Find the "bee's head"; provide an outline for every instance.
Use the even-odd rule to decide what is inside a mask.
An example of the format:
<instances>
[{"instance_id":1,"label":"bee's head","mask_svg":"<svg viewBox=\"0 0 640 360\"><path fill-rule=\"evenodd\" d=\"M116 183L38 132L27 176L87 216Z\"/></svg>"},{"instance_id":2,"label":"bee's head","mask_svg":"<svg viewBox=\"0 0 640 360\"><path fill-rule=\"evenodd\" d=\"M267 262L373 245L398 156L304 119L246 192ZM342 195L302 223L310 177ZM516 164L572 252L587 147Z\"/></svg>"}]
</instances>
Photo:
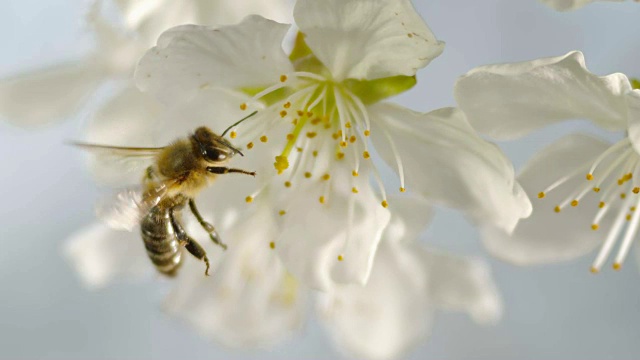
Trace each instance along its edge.
<instances>
[{"instance_id":1,"label":"bee's head","mask_svg":"<svg viewBox=\"0 0 640 360\"><path fill-rule=\"evenodd\" d=\"M224 138L216 134L206 127L198 127L191 138L197 150L206 161L213 163L219 163L228 161L232 157L237 154L243 155L240 150L234 147Z\"/></svg>"}]
</instances>

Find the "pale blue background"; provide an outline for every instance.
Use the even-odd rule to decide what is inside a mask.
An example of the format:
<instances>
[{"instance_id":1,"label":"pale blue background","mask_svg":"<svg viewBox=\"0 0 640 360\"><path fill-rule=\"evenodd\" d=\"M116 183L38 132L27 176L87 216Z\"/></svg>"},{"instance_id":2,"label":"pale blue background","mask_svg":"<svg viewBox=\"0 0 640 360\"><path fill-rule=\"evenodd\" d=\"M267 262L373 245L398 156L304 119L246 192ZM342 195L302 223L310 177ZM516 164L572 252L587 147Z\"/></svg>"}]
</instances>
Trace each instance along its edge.
<instances>
[{"instance_id":1,"label":"pale blue background","mask_svg":"<svg viewBox=\"0 0 640 360\"><path fill-rule=\"evenodd\" d=\"M245 352L225 349L195 335L189 328L163 315L158 308L164 291L157 284L121 285L98 292L87 292L59 253L67 235L93 220L92 205L98 195L76 150L61 144L67 139L79 137L83 115L62 125L33 133L0 123L0 151L1 181L0 240L0 358L150 358L169 359L185 356L192 359L314 358L319 359L338 357L322 330L313 320L306 326L303 334L269 352ZM497 326L482 328L461 314L439 314L431 340L412 353L411 358L450 359L640 359L640 284L635 259L630 258L621 272L606 271L595 277L588 272L592 255L578 261L546 267L520 268L492 260L494 275L506 302L505 318ZM599 75L619 71L640 77L640 4L599 3L572 13L557 13L533 0L415 0L416 7L439 38L447 42L445 53L419 75L419 85L398 101L422 111L453 104L452 89L456 77L477 65L559 55L573 49L584 50L590 68ZM91 47L91 40L83 31L82 15L87 3L77 0L1 0L0 5L0 77L78 55ZM476 232L453 211L442 211L425 237L426 242L466 254L483 254ZM502 144L517 166L547 143L578 128L597 132L596 128L572 122L539 132L519 142Z\"/></svg>"}]
</instances>

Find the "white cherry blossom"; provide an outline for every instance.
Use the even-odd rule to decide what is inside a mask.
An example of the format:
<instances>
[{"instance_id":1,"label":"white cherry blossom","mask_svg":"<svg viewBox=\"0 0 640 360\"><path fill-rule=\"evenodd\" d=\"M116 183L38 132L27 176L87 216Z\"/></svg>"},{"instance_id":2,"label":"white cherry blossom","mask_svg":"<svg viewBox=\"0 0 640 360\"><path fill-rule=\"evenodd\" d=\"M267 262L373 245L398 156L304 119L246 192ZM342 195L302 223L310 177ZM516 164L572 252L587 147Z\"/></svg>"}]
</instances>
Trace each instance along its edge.
<instances>
[{"instance_id":1,"label":"white cherry blossom","mask_svg":"<svg viewBox=\"0 0 640 360\"><path fill-rule=\"evenodd\" d=\"M640 153L638 125L640 121L640 90L633 90L627 77L619 73L601 77L588 72L582 53L572 52L564 56L534 60L522 63L486 66L474 69L460 79L456 85L455 93L458 102L474 126L482 132L503 139L519 137L543 126L570 119L587 119L604 129L621 131L622 139L612 145L587 135L575 134L564 137L541 151L524 168L517 178L529 195L536 198L532 217L520 221L512 235L491 227L485 228L483 238L488 247L495 255L519 264L534 264L572 259L596 248L600 248L591 268L592 273L598 272L606 261L613 256L613 269L620 269L637 235L640 218L640 211L636 211L640 205ZM617 253L612 255L617 243Z\"/></svg>"},{"instance_id":2,"label":"white cherry blossom","mask_svg":"<svg viewBox=\"0 0 640 360\"><path fill-rule=\"evenodd\" d=\"M131 75L140 56L153 44L160 33L170 27L186 23L221 25L236 22L248 14L261 14L285 21L290 18L290 7L285 0L237 0L232 2L216 0L115 0L124 24L120 26L109 22L101 13L101 1L96 1L85 18L95 38L95 48L82 58L48 66L16 75L0 80L0 116L9 121L24 127L34 127L68 118L81 109L97 90L102 85L109 81L116 81L124 88L131 84ZM127 96L149 104L158 109L162 106L150 102L145 95L128 91ZM124 94L120 92L115 98ZM109 108L109 102L104 107Z\"/></svg>"},{"instance_id":3,"label":"white cherry blossom","mask_svg":"<svg viewBox=\"0 0 640 360\"><path fill-rule=\"evenodd\" d=\"M476 222L488 222L509 231L520 218L530 215L530 203L515 181L512 167L498 148L477 136L459 110L443 108L424 115L381 100L411 88L415 83L415 73L443 51L443 43L438 41L407 0L395 1L334 0L326 1L299 0L294 9L294 17L299 30L291 54L284 53L282 43L290 27L258 16L247 17L241 23L214 29L203 26L186 25L167 30L140 61L135 76L139 88L154 95L168 105L186 107L213 93L235 94L240 100L233 105L245 111L260 110L257 115L234 127L229 137L247 149L247 156L271 159L255 163L268 165L258 170L260 187L246 196L246 201L256 206L266 203L279 218L279 235L274 245L287 269L311 287L326 289L341 283L366 284L381 235L389 220L387 192L372 157L375 150L398 174L396 191L413 191L443 204L462 209ZM227 127L212 117L208 125L215 129Z\"/></svg>"}]
</instances>

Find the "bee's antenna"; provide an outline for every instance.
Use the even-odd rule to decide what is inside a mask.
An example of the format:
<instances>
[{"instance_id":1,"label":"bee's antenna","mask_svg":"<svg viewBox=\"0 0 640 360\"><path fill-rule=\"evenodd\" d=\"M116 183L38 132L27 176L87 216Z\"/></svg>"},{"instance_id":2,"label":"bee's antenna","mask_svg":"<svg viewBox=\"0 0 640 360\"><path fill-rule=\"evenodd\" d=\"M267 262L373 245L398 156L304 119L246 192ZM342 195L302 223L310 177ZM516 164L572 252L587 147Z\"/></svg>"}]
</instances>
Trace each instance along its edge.
<instances>
[{"instance_id":1,"label":"bee's antenna","mask_svg":"<svg viewBox=\"0 0 640 360\"><path fill-rule=\"evenodd\" d=\"M223 132L221 136L223 137L230 129L234 127L251 117L255 115L258 111L255 111L235 123L230 126Z\"/></svg>"}]
</instances>

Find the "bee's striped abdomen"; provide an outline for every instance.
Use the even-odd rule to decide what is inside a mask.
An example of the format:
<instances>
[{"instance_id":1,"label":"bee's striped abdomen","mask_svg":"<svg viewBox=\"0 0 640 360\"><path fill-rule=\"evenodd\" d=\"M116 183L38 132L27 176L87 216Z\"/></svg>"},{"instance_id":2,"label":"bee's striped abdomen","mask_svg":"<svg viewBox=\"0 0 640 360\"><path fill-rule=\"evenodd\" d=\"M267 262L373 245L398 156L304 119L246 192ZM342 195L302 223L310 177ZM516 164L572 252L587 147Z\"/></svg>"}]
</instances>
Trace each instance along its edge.
<instances>
[{"instance_id":1,"label":"bee's striped abdomen","mask_svg":"<svg viewBox=\"0 0 640 360\"><path fill-rule=\"evenodd\" d=\"M174 276L181 264L182 260L181 253L182 249L175 235L169 216L169 210L160 208L156 206L141 220L141 232L147 253L150 259L159 271L164 274L170 276Z\"/></svg>"}]
</instances>

